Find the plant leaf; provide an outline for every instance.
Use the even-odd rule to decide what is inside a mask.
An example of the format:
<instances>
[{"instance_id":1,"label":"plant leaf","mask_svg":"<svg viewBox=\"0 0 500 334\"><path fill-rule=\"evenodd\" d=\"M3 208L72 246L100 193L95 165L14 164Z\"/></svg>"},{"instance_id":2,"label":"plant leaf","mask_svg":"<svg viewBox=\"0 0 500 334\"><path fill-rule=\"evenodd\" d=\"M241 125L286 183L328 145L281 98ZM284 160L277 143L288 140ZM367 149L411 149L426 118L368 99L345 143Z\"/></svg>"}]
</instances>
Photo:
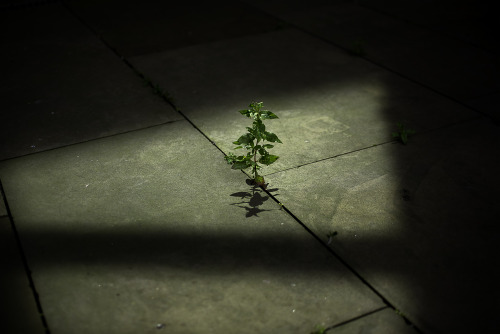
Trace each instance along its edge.
<instances>
[{"instance_id":1,"label":"plant leaf","mask_svg":"<svg viewBox=\"0 0 500 334\"><path fill-rule=\"evenodd\" d=\"M274 133L268 132L266 131L264 134L264 139L270 142L275 142L282 143L279 139Z\"/></svg>"},{"instance_id":2,"label":"plant leaf","mask_svg":"<svg viewBox=\"0 0 500 334\"><path fill-rule=\"evenodd\" d=\"M275 155L271 155L270 154L262 156L259 160L259 162L265 164L265 165L269 165L275 162L279 157Z\"/></svg>"},{"instance_id":3,"label":"plant leaf","mask_svg":"<svg viewBox=\"0 0 500 334\"><path fill-rule=\"evenodd\" d=\"M251 110L240 110L239 112L243 115L248 116L246 117L250 117L250 114Z\"/></svg>"},{"instance_id":4,"label":"plant leaf","mask_svg":"<svg viewBox=\"0 0 500 334\"><path fill-rule=\"evenodd\" d=\"M234 144L238 145L242 145L251 144L253 147L253 141L255 138L251 133L247 133L247 134L241 136Z\"/></svg>"},{"instance_id":5,"label":"plant leaf","mask_svg":"<svg viewBox=\"0 0 500 334\"><path fill-rule=\"evenodd\" d=\"M402 144L407 144L408 139L406 131L403 131L401 134L401 141L404 143Z\"/></svg>"},{"instance_id":6,"label":"plant leaf","mask_svg":"<svg viewBox=\"0 0 500 334\"><path fill-rule=\"evenodd\" d=\"M245 169L249 167L250 167L247 163L247 161L236 161L232 166L233 169Z\"/></svg>"},{"instance_id":7,"label":"plant leaf","mask_svg":"<svg viewBox=\"0 0 500 334\"><path fill-rule=\"evenodd\" d=\"M277 119L278 117L277 115L272 112L268 110L264 110L263 112L262 110L261 118L264 119Z\"/></svg>"}]
</instances>

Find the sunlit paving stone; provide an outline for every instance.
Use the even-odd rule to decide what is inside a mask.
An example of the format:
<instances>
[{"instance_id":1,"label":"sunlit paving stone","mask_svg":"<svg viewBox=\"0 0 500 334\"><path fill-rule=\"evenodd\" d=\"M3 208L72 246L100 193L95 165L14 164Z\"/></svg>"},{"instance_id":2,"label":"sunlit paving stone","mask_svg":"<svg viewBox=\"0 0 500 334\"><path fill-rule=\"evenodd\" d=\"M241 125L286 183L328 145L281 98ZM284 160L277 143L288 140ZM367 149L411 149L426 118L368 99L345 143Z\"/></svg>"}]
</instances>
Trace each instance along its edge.
<instances>
[{"instance_id":1,"label":"sunlit paving stone","mask_svg":"<svg viewBox=\"0 0 500 334\"><path fill-rule=\"evenodd\" d=\"M383 307L383 301L353 275L266 194L249 186L241 172L230 169L223 159L223 155L187 122L177 122L144 130L11 160L0 164L0 174L28 258L44 311L52 333L107 333L111 332L130 333L154 331L158 328L174 332L197 333L211 329L214 333L231 332L236 326L241 333L276 331L306 332L319 323L335 324Z\"/></svg>"}]
</instances>

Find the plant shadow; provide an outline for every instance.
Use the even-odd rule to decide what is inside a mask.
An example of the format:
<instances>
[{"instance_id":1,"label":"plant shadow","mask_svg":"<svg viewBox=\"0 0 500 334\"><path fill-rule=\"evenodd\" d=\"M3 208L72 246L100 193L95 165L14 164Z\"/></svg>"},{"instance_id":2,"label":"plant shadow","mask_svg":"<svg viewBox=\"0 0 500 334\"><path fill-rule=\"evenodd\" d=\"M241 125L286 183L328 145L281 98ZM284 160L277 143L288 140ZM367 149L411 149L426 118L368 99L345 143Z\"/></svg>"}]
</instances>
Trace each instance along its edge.
<instances>
[{"instance_id":1,"label":"plant shadow","mask_svg":"<svg viewBox=\"0 0 500 334\"><path fill-rule=\"evenodd\" d=\"M254 180L247 179L246 182L250 187L250 190L246 192L237 192L230 195L231 196L240 198L242 200L239 202L230 204L239 207L246 210L246 217L248 218L254 216L258 217L258 214L267 211L273 211L268 209L263 209L259 208L271 197L267 194L278 190L277 188L273 189L268 189L267 192L265 191L259 186L252 181Z\"/></svg>"}]
</instances>

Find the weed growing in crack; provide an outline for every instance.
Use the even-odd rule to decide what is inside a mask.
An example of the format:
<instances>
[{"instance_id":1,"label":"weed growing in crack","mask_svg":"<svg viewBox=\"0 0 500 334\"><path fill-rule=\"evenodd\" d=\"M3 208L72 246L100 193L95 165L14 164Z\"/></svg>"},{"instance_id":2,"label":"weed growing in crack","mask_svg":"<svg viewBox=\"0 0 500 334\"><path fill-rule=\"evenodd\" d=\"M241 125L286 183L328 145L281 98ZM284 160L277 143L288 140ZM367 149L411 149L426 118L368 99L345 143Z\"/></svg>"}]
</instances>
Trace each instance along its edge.
<instances>
[{"instance_id":1,"label":"weed growing in crack","mask_svg":"<svg viewBox=\"0 0 500 334\"><path fill-rule=\"evenodd\" d=\"M274 148L274 144L267 144L263 142L278 143L282 143L278 137L273 133L267 131L263 121L267 119L276 119L279 117L269 110L264 110L263 102L254 102L249 105L249 109L238 111L243 115L253 119L252 127L247 127L247 133L239 137L233 144L238 145L233 149L239 149L243 148L247 150L246 154L238 156L230 152L225 158L228 164L231 164L233 169L243 169L251 168L254 183L265 189L267 185L265 182L264 177L258 174L258 170L262 168L260 164L269 165L275 162L279 157L275 155L269 154L268 149Z\"/></svg>"},{"instance_id":2,"label":"weed growing in crack","mask_svg":"<svg viewBox=\"0 0 500 334\"><path fill-rule=\"evenodd\" d=\"M315 330L309 334L325 334L326 332L326 328L322 326L318 325L317 325Z\"/></svg>"},{"instance_id":3,"label":"weed growing in crack","mask_svg":"<svg viewBox=\"0 0 500 334\"><path fill-rule=\"evenodd\" d=\"M398 139L401 142L406 145L408 141L408 136L411 135L415 134L415 131L411 129L406 129L406 128L403 124L399 123L397 123L398 131L392 133L392 135L393 137Z\"/></svg>"},{"instance_id":4,"label":"weed growing in crack","mask_svg":"<svg viewBox=\"0 0 500 334\"><path fill-rule=\"evenodd\" d=\"M166 90L162 90L159 84L155 83L153 83L150 79L139 73L142 77L145 86L149 86L153 91L154 94L157 95L162 98L167 102L177 111L179 111L177 107L174 99Z\"/></svg>"}]
</instances>

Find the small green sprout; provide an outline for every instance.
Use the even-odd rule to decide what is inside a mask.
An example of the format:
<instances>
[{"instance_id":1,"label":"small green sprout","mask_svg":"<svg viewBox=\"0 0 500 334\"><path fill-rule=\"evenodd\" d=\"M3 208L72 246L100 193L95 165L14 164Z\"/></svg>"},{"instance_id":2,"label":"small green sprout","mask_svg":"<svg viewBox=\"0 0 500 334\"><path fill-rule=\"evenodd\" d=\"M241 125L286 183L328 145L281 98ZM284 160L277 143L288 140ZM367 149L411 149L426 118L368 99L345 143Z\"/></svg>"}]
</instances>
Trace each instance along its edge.
<instances>
[{"instance_id":1,"label":"small green sprout","mask_svg":"<svg viewBox=\"0 0 500 334\"><path fill-rule=\"evenodd\" d=\"M406 318L406 316L403 312L398 309L396 309L394 310L396 314L404 318Z\"/></svg>"},{"instance_id":2,"label":"small green sprout","mask_svg":"<svg viewBox=\"0 0 500 334\"><path fill-rule=\"evenodd\" d=\"M411 129L406 129L404 125L400 123L397 123L398 131L392 133L392 135L395 139L396 138L404 144L406 145L408 141L408 136L411 135L415 134L415 131Z\"/></svg>"},{"instance_id":3,"label":"small green sprout","mask_svg":"<svg viewBox=\"0 0 500 334\"><path fill-rule=\"evenodd\" d=\"M267 131L263 121L267 119L276 119L279 117L269 110L263 110L263 102L254 102L249 105L249 109L238 111L243 115L253 119L253 123L252 127L247 127L247 133L239 137L233 144L238 145L233 149L239 149L243 148L247 150L246 154L238 156L230 152L225 158L228 164L231 164L233 169L242 169L252 168L252 172L254 183L265 189L267 185L265 182L264 177L258 174L258 170L262 168L259 164L269 165L275 162L279 157L271 154L266 150L275 147L271 144L264 144L265 141L272 143L282 143L278 137L273 133Z\"/></svg>"},{"instance_id":4,"label":"small green sprout","mask_svg":"<svg viewBox=\"0 0 500 334\"><path fill-rule=\"evenodd\" d=\"M317 325L315 330L309 334L325 334L326 332L326 328L320 325Z\"/></svg>"}]
</instances>

